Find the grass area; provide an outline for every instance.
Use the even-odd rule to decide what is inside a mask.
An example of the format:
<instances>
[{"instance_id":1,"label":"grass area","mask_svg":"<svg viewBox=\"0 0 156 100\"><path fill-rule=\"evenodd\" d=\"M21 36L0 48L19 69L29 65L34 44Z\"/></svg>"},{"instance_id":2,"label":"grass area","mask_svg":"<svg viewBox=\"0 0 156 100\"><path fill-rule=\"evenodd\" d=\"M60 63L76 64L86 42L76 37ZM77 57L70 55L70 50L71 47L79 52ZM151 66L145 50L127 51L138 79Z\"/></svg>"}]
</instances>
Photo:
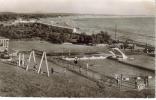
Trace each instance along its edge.
<instances>
[{"instance_id":1,"label":"grass area","mask_svg":"<svg viewBox=\"0 0 156 100\"><path fill-rule=\"evenodd\" d=\"M141 76L152 76L152 79L149 79L149 88L153 88L154 90L155 86L155 73L148 71L140 69L130 66L121 64L115 61L109 60L110 59L107 59L103 60L97 60L79 61L78 65L79 64L85 67L86 67L86 63L90 64L89 65L89 69L93 70L100 73L100 74L104 74L110 76L115 77L115 75L121 75L121 74L125 77L132 77L136 76L134 77Z\"/></svg>"},{"instance_id":2,"label":"grass area","mask_svg":"<svg viewBox=\"0 0 156 100\"><path fill-rule=\"evenodd\" d=\"M0 62L0 96L4 96L23 97L135 97L154 97L154 90L130 91L120 91L116 89L108 87L103 88L99 88L95 83L73 73L68 71L64 74L64 69L59 66L49 62L49 67L55 68L54 69L55 73L50 75L48 78L46 74L39 74L38 76L37 72L31 71L33 70L26 71L22 68L15 66L10 65ZM47 42L41 41L11 41L10 44L10 48L12 49L27 50L36 49L41 50L45 50L48 52L55 52L53 51L61 52L61 48L63 47L67 49L71 49L73 51L81 52L88 51L88 48L94 51L96 47L91 47L79 45L67 45L63 44L61 45L51 44ZM96 49L96 50L103 51L104 47ZM37 62L39 62L41 58L37 58ZM32 69L32 66L29 68ZM45 67L45 65L42 66Z\"/></svg>"},{"instance_id":3,"label":"grass area","mask_svg":"<svg viewBox=\"0 0 156 100\"><path fill-rule=\"evenodd\" d=\"M58 52L69 52L70 49L70 52L78 52L82 53L87 52L99 52L106 51L107 49L106 47L90 46L83 45L67 44L54 44L44 41L11 41L9 47L12 49L26 50L30 50L35 49L42 51L51 52L57 53Z\"/></svg>"},{"instance_id":4,"label":"grass area","mask_svg":"<svg viewBox=\"0 0 156 100\"><path fill-rule=\"evenodd\" d=\"M134 63L132 64L143 66L153 70L155 70L155 57L153 57L143 54L145 55L129 55L129 58L133 58L128 60L129 63Z\"/></svg>"},{"instance_id":5,"label":"grass area","mask_svg":"<svg viewBox=\"0 0 156 100\"><path fill-rule=\"evenodd\" d=\"M79 97L87 96L91 97L92 95L93 97L97 95L98 96L96 92L97 90L96 84L91 82L88 80L78 76L74 74L69 76L60 73L58 74L55 73L49 77L48 77L45 75L38 75L37 72L29 71L27 72L23 69L18 67L0 63L0 79L1 83L0 88L0 95L3 96L11 96L24 97L22 96L31 97L72 97L76 97L81 96Z\"/></svg>"},{"instance_id":6,"label":"grass area","mask_svg":"<svg viewBox=\"0 0 156 100\"><path fill-rule=\"evenodd\" d=\"M0 94L1 96L22 97L145 97L148 95L149 97L153 97L154 90L153 92L148 90L148 92L146 91L120 91L110 88L101 89L96 86L96 84L83 78L76 75L74 76L65 77L65 76L55 74L48 77L44 75L39 75L35 72L30 71L26 72L26 71L20 68L9 65L4 64L0 62Z\"/></svg>"}]
</instances>

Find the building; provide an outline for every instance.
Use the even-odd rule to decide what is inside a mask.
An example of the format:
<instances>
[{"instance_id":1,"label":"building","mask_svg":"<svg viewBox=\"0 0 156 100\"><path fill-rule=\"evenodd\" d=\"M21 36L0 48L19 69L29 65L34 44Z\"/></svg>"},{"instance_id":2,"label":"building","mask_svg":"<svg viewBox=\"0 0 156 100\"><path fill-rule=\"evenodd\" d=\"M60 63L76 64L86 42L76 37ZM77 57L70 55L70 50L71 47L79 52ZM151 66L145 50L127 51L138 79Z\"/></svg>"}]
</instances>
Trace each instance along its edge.
<instances>
[{"instance_id":1,"label":"building","mask_svg":"<svg viewBox=\"0 0 156 100\"><path fill-rule=\"evenodd\" d=\"M9 39L1 37L0 38L0 52L5 52L3 51L8 50L9 46Z\"/></svg>"},{"instance_id":2,"label":"building","mask_svg":"<svg viewBox=\"0 0 156 100\"><path fill-rule=\"evenodd\" d=\"M25 19L25 20L21 18L18 19L11 23L15 25L17 24L24 23L34 23L38 21L34 19L28 19L30 20L26 19L28 20Z\"/></svg>"}]
</instances>

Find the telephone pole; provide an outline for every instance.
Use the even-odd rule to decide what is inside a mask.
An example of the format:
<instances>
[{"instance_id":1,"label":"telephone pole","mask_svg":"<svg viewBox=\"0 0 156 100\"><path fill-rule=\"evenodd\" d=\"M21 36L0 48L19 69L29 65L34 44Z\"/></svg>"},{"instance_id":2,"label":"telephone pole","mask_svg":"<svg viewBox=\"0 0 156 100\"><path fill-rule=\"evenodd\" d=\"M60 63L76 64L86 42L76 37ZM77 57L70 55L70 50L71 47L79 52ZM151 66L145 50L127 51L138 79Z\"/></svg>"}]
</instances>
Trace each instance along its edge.
<instances>
[{"instance_id":1,"label":"telephone pole","mask_svg":"<svg viewBox=\"0 0 156 100\"><path fill-rule=\"evenodd\" d=\"M115 40L116 40L117 28L117 24L115 24Z\"/></svg>"}]
</instances>

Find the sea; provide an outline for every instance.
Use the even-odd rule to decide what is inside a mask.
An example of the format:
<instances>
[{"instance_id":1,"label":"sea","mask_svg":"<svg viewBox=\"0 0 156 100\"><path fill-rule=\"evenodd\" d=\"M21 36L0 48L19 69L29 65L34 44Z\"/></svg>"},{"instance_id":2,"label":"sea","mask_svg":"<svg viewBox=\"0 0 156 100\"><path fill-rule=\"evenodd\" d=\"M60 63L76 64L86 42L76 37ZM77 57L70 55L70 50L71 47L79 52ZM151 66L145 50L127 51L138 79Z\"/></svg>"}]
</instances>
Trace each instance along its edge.
<instances>
[{"instance_id":1,"label":"sea","mask_svg":"<svg viewBox=\"0 0 156 100\"><path fill-rule=\"evenodd\" d=\"M100 32L101 31L107 31L110 36L111 34L112 38L115 38L115 33L116 35L116 39L122 40L127 39L131 39L140 42L149 44L153 46L155 45L155 18L151 16L107 16L85 15L81 15L79 16L71 16L61 17L61 16L53 18L44 18L40 19L40 21L48 24L63 26L68 27L76 28L78 33L83 33L85 32L87 34L96 34Z\"/></svg>"}]
</instances>

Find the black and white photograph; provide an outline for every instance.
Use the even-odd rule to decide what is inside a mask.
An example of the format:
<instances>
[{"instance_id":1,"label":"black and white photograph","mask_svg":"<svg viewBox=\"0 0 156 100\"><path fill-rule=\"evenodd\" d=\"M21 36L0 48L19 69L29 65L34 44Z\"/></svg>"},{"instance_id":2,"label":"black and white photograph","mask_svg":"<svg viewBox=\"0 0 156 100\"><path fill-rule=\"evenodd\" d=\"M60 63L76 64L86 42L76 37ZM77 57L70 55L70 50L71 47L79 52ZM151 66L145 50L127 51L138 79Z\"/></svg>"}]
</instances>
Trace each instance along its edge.
<instances>
[{"instance_id":1,"label":"black and white photograph","mask_svg":"<svg viewBox=\"0 0 156 100\"><path fill-rule=\"evenodd\" d=\"M0 97L4 97L39 98L112 98L155 98L156 94L155 87L155 28L155 0L0 0Z\"/></svg>"}]
</instances>

